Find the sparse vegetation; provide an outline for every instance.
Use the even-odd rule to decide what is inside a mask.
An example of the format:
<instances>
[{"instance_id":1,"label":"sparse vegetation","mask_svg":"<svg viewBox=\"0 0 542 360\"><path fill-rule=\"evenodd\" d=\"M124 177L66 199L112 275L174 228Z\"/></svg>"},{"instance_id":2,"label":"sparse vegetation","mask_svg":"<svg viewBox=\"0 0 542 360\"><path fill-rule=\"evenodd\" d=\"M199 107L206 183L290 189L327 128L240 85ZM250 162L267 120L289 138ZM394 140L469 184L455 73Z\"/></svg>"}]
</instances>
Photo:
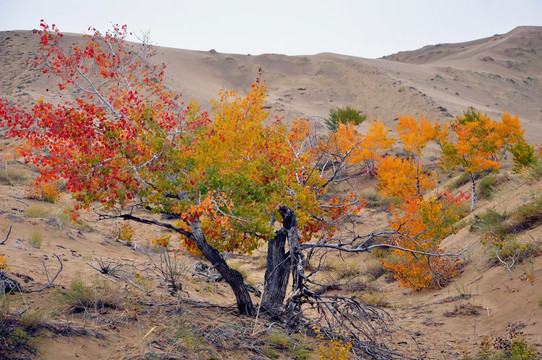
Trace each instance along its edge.
<instances>
[{"instance_id":1,"label":"sparse vegetation","mask_svg":"<svg viewBox=\"0 0 542 360\"><path fill-rule=\"evenodd\" d=\"M0 311L0 358L17 360L27 359L36 354L36 350L34 348L41 339L44 332L44 323L42 313L33 311L28 311L21 315L11 313L2 308Z\"/></svg>"},{"instance_id":2,"label":"sparse vegetation","mask_svg":"<svg viewBox=\"0 0 542 360\"><path fill-rule=\"evenodd\" d=\"M34 230L31 234L29 241L30 245L35 248L39 249L41 246L43 239L41 232L35 231Z\"/></svg>"},{"instance_id":3,"label":"sparse vegetation","mask_svg":"<svg viewBox=\"0 0 542 360\"><path fill-rule=\"evenodd\" d=\"M112 289L106 280L96 277L93 282L93 286L85 285L81 278L77 277L71 281L68 289L62 290L58 290L58 300L65 312L72 314L95 312L96 313L105 308L118 309L122 309L121 295Z\"/></svg>"},{"instance_id":4,"label":"sparse vegetation","mask_svg":"<svg viewBox=\"0 0 542 360\"><path fill-rule=\"evenodd\" d=\"M494 333L485 337L481 343L479 348L474 355L468 355L464 357L464 360L503 360L507 359L512 360L538 360L540 355L533 345L528 343L524 338L521 329L523 324L513 324L507 326L507 333L499 336Z\"/></svg>"}]
</instances>

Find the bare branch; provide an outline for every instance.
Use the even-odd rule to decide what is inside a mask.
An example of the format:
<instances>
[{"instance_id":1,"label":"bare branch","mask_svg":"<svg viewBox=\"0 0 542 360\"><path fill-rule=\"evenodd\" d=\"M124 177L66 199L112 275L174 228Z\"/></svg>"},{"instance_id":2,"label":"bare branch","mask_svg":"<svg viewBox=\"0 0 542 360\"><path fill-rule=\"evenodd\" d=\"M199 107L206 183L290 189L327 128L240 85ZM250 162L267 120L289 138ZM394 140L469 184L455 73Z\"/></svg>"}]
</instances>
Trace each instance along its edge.
<instances>
[{"instance_id":1,"label":"bare branch","mask_svg":"<svg viewBox=\"0 0 542 360\"><path fill-rule=\"evenodd\" d=\"M58 261L60 265L59 269L57 272L49 282L49 283L42 287L42 288L35 290L29 290L23 292L28 293L40 292L48 288L52 287L54 282L60 273L63 269L63 264L61 260L57 254L53 253L53 254L56 258Z\"/></svg>"},{"instance_id":2,"label":"bare branch","mask_svg":"<svg viewBox=\"0 0 542 360\"><path fill-rule=\"evenodd\" d=\"M9 229L5 238L1 243L0 241L0 245L4 245L8 239L10 235L12 229L12 225L10 225Z\"/></svg>"}]
</instances>

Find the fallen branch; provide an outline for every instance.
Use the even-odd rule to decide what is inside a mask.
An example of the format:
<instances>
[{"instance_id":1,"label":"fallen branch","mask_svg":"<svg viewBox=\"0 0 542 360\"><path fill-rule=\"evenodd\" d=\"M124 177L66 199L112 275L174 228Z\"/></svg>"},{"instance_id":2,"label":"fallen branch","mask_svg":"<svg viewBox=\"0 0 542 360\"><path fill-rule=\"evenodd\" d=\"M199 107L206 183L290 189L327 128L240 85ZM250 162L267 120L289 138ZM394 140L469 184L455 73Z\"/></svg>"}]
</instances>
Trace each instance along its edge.
<instances>
[{"instance_id":1,"label":"fallen branch","mask_svg":"<svg viewBox=\"0 0 542 360\"><path fill-rule=\"evenodd\" d=\"M63 264L61 260L57 254L53 253L53 254L59 262L60 266L59 270L57 272L49 282L48 284L37 290L29 290L23 292L28 293L40 292L48 288L52 287L54 282L60 273L63 269Z\"/></svg>"},{"instance_id":2,"label":"fallen branch","mask_svg":"<svg viewBox=\"0 0 542 360\"><path fill-rule=\"evenodd\" d=\"M10 225L9 229L5 238L1 243L0 241L0 245L4 245L8 239L10 235L12 229L12 225Z\"/></svg>"}]
</instances>

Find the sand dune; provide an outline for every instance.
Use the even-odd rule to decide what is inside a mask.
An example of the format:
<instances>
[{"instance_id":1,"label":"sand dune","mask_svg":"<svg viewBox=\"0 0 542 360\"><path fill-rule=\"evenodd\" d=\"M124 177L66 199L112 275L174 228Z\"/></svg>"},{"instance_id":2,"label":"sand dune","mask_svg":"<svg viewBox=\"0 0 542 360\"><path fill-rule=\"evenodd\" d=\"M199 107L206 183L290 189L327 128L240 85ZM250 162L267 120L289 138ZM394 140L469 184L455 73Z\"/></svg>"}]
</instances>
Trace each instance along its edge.
<instances>
[{"instance_id":1,"label":"sand dune","mask_svg":"<svg viewBox=\"0 0 542 360\"><path fill-rule=\"evenodd\" d=\"M159 47L154 61L166 64L166 85L182 93L185 98L195 98L204 108L209 109L208 101L221 89L246 90L258 75L258 69L262 69L262 77L270 84L267 102L272 114L292 119L302 117L312 119L320 129L331 107L352 106L390 123L399 115L419 115L422 110L426 117L444 122L472 106L497 118L504 110L519 115L530 141L542 143L542 27L519 27L508 33L465 43L431 45L415 51L397 53L380 59L367 59L328 53L309 56L289 56L270 54L256 56L218 53L214 51L202 52ZM27 67L25 62L34 56L37 37L28 32L1 32L0 37L0 58L2 62L0 92L6 98L29 101L43 95L50 83L37 72ZM63 39L67 44L81 41L80 35L69 34Z\"/></svg>"}]
</instances>

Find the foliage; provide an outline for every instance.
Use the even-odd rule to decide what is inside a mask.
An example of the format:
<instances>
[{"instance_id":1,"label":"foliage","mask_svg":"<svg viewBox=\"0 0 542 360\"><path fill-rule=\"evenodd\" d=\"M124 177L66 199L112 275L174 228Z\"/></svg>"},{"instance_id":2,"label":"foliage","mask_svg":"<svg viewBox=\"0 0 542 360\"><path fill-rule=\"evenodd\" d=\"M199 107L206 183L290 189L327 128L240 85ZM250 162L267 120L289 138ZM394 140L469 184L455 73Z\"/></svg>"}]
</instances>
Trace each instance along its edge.
<instances>
[{"instance_id":1,"label":"foliage","mask_svg":"<svg viewBox=\"0 0 542 360\"><path fill-rule=\"evenodd\" d=\"M0 271L6 270L10 270L10 268L7 264L7 263L6 259L5 254L0 253Z\"/></svg>"},{"instance_id":2,"label":"foliage","mask_svg":"<svg viewBox=\"0 0 542 360\"><path fill-rule=\"evenodd\" d=\"M371 119L366 136L357 131L352 124L340 124L336 132L330 138L332 146L336 149L337 152L344 155L348 154L348 162L352 164L359 164L361 163L365 165L366 172L370 177L374 176L376 167L381 159L383 152L390 149L396 140L388 137L389 128L378 119L375 120Z\"/></svg>"},{"instance_id":3,"label":"foliage","mask_svg":"<svg viewBox=\"0 0 542 360\"><path fill-rule=\"evenodd\" d=\"M321 333L319 329L315 327L314 330L317 335L317 339L319 343L316 348L317 355L320 360L346 360L350 359L350 351L352 347L351 340L347 338L345 339L339 335L330 339L326 339L323 333Z\"/></svg>"},{"instance_id":4,"label":"foliage","mask_svg":"<svg viewBox=\"0 0 542 360\"><path fill-rule=\"evenodd\" d=\"M432 196L426 199L415 197L406 198L404 203L391 208L393 218L389 223L398 234L387 241L391 244L403 248L410 249L420 252L415 253L394 249L390 258L384 258L380 260L387 269L394 272L401 285L417 290L431 287L436 288L445 286L451 278L457 275L460 264L460 259L449 259L445 257L431 256L427 254L441 254L445 252L439 246L442 239L454 232L454 224L459 220L460 216L453 208L464 201L466 197L459 195L453 196L448 192L437 196Z\"/></svg>"},{"instance_id":5,"label":"foliage","mask_svg":"<svg viewBox=\"0 0 542 360\"><path fill-rule=\"evenodd\" d=\"M475 183L478 172L490 169L498 169L500 165L500 158L508 148L523 140L523 132L517 115L513 117L504 112L501 122L493 121L490 117L471 108L458 117L450 126L452 132L456 137L456 142L445 141L442 150L442 160L447 168L461 167L471 176L471 211L474 210L477 196L475 190Z\"/></svg>"},{"instance_id":6,"label":"foliage","mask_svg":"<svg viewBox=\"0 0 542 360\"><path fill-rule=\"evenodd\" d=\"M44 201L51 203L57 203L60 198L60 190L58 185L58 181L54 180L49 181L39 181L31 183L27 189L25 193L26 198L30 199L34 199Z\"/></svg>"},{"instance_id":7,"label":"foliage","mask_svg":"<svg viewBox=\"0 0 542 360\"><path fill-rule=\"evenodd\" d=\"M383 158L377 167L377 178L379 181L377 188L383 196L390 197L397 197L401 199L405 199L413 194L418 194L420 195L433 188L435 184L435 180L431 178L429 174L424 173L420 164L410 159L403 159L391 156L388 156Z\"/></svg>"},{"instance_id":8,"label":"foliage","mask_svg":"<svg viewBox=\"0 0 542 360\"><path fill-rule=\"evenodd\" d=\"M319 142L312 134L308 121L299 120L288 126L279 119L270 122L264 105L267 89L266 83L257 79L245 95L231 91L221 91L218 98L212 101L212 114L201 111L195 102L184 104L177 94L166 89L163 83L164 65L152 65L148 60L154 53L146 41L137 46L127 42L127 26L114 26L112 31L102 34L94 29L84 48L75 46L69 50L62 48L62 35L54 25L50 27L42 20L40 34L42 55L35 62L45 73L58 79L58 90L66 100L58 105L39 100L29 112L0 99L0 126L7 126L9 137L25 139L25 144L19 150L20 154L36 165L41 176L39 181L53 181L62 178L75 201L73 216L97 202L101 203L103 211L115 209L121 218L144 222L149 220L134 216L133 207L167 215L176 222L159 225L178 232L181 246L193 253L206 256L211 262L221 263L220 270L232 276L225 277L236 293L241 312L252 312L254 308L243 283L237 288L239 273L231 270L215 251L249 253L274 235L274 225L271 221L279 205L295 209L301 242L320 236L331 236L337 229L341 219L357 211L362 201L353 193L345 199L334 197L323 199L327 184L321 172L315 170ZM363 143L374 159L381 144L379 137ZM381 123L379 136L388 132Z\"/></svg>"},{"instance_id":9,"label":"foliage","mask_svg":"<svg viewBox=\"0 0 542 360\"><path fill-rule=\"evenodd\" d=\"M397 132L405 150L419 157L422 156L423 150L427 145L429 141L435 141L439 144L441 144L446 140L448 131L447 127L444 127L435 121L431 124L421 113L419 121L410 116L399 116L398 119L399 124L396 127Z\"/></svg>"},{"instance_id":10,"label":"foliage","mask_svg":"<svg viewBox=\"0 0 542 360\"><path fill-rule=\"evenodd\" d=\"M26 312L22 315L18 314L13 314L7 311L1 310L0 313L0 358L11 359L25 359L29 358L29 354L35 354L34 348L41 339L44 328L44 325L41 313L37 312Z\"/></svg>"},{"instance_id":11,"label":"foliage","mask_svg":"<svg viewBox=\"0 0 542 360\"><path fill-rule=\"evenodd\" d=\"M512 146L509 147L509 151L512 153L514 165L513 172L518 173L524 169L533 167L537 161L537 157L535 153L535 148L522 139L516 143Z\"/></svg>"},{"instance_id":12,"label":"foliage","mask_svg":"<svg viewBox=\"0 0 542 360\"><path fill-rule=\"evenodd\" d=\"M344 125L349 124L356 126L360 124L367 119L367 115L363 115L361 111L353 108L349 106L345 108L330 109L329 118L325 119L324 121L330 132L336 132L340 124Z\"/></svg>"},{"instance_id":13,"label":"foliage","mask_svg":"<svg viewBox=\"0 0 542 360\"><path fill-rule=\"evenodd\" d=\"M135 231L132 226L128 223L126 222L121 223L123 224L118 225L118 226L115 232L115 236L118 240L129 243L132 241Z\"/></svg>"}]
</instances>

